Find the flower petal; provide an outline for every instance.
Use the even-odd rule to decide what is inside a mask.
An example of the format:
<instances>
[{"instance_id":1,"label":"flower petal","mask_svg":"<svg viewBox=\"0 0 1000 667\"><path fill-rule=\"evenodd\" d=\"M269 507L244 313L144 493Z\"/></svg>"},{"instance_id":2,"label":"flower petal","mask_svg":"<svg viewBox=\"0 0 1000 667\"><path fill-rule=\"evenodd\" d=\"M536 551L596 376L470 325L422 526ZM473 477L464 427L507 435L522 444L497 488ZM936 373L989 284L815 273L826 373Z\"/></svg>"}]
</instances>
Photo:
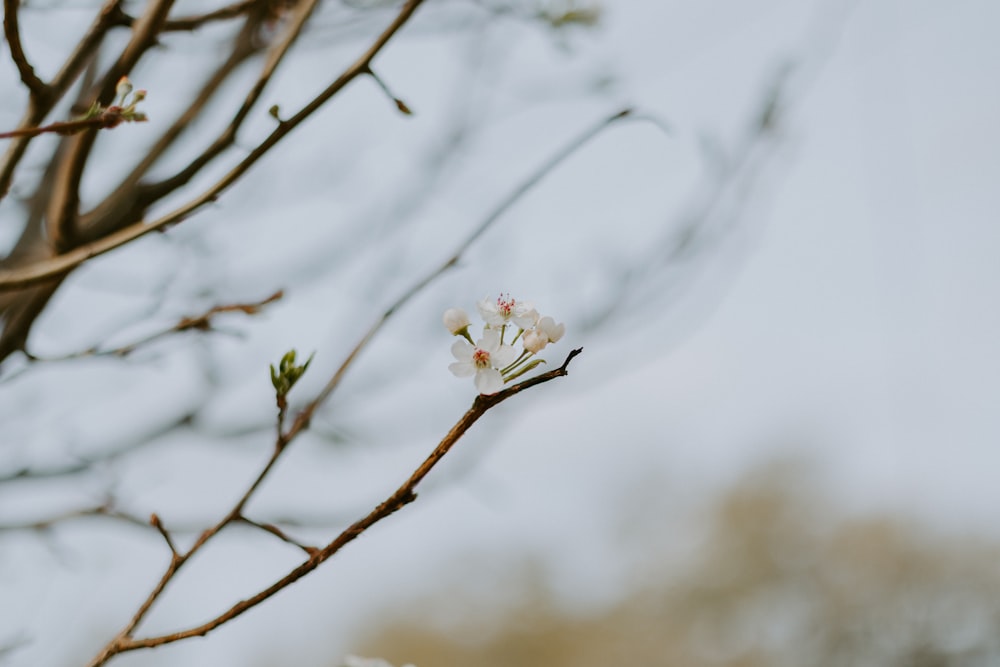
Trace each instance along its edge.
<instances>
[{"instance_id":1,"label":"flower petal","mask_svg":"<svg viewBox=\"0 0 1000 667\"><path fill-rule=\"evenodd\" d=\"M546 347L549 341L548 337L545 333L535 329L530 329L522 336L522 344L525 350L532 353L537 353Z\"/></svg>"},{"instance_id":2,"label":"flower petal","mask_svg":"<svg viewBox=\"0 0 1000 667\"><path fill-rule=\"evenodd\" d=\"M449 365L449 369L456 377L467 377L472 375L477 371L473 363L464 361L456 362Z\"/></svg>"},{"instance_id":3,"label":"flower petal","mask_svg":"<svg viewBox=\"0 0 1000 667\"><path fill-rule=\"evenodd\" d=\"M549 341L554 343L561 339L565 332L565 325L561 323L557 325L552 317L546 316L538 320L537 328L547 336Z\"/></svg>"},{"instance_id":4,"label":"flower petal","mask_svg":"<svg viewBox=\"0 0 1000 667\"><path fill-rule=\"evenodd\" d=\"M493 329L485 329L482 337L477 343L477 347L491 354L492 355L500 346L500 334L499 330Z\"/></svg>"},{"instance_id":5,"label":"flower petal","mask_svg":"<svg viewBox=\"0 0 1000 667\"><path fill-rule=\"evenodd\" d=\"M465 362L471 361L474 351L474 347L465 340L459 339L454 342L451 348L451 351L454 357L460 361Z\"/></svg>"},{"instance_id":6,"label":"flower petal","mask_svg":"<svg viewBox=\"0 0 1000 667\"><path fill-rule=\"evenodd\" d=\"M475 383L476 387L481 394L492 394L497 392L503 387L503 380L501 374L496 370L491 368L489 369L481 369L476 374Z\"/></svg>"},{"instance_id":7,"label":"flower petal","mask_svg":"<svg viewBox=\"0 0 1000 667\"><path fill-rule=\"evenodd\" d=\"M529 329L537 324L539 317L539 313L532 306L529 302L519 302L511 318L513 322L523 329Z\"/></svg>"},{"instance_id":8,"label":"flower petal","mask_svg":"<svg viewBox=\"0 0 1000 667\"><path fill-rule=\"evenodd\" d=\"M487 297L477 302L477 309L480 315L486 323L495 326L503 323L504 319L498 312L496 303Z\"/></svg>"},{"instance_id":9,"label":"flower petal","mask_svg":"<svg viewBox=\"0 0 1000 667\"><path fill-rule=\"evenodd\" d=\"M510 345L504 344L499 346L497 350L491 354L490 360L493 367L498 369L502 369L512 363L517 358L518 354L516 350Z\"/></svg>"}]
</instances>

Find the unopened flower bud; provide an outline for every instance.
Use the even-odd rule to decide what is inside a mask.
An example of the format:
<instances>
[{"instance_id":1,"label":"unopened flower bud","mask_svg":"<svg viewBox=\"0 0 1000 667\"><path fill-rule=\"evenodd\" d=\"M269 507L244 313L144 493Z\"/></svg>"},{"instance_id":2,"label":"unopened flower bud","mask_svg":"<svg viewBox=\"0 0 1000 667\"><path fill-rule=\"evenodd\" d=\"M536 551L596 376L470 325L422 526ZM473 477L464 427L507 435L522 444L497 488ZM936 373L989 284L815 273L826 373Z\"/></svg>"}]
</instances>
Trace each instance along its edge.
<instances>
[{"instance_id":1,"label":"unopened flower bud","mask_svg":"<svg viewBox=\"0 0 1000 667\"><path fill-rule=\"evenodd\" d=\"M543 333L535 329L531 329L523 334L522 343L525 350L533 354L537 353L546 347L549 341L548 337Z\"/></svg>"},{"instance_id":2,"label":"unopened flower bud","mask_svg":"<svg viewBox=\"0 0 1000 667\"><path fill-rule=\"evenodd\" d=\"M555 343L559 341L563 336L565 332L565 325L562 323L556 324L553 318L546 316L539 319L537 325L538 330L544 333L549 342Z\"/></svg>"},{"instance_id":3,"label":"unopened flower bud","mask_svg":"<svg viewBox=\"0 0 1000 667\"><path fill-rule=\"evenodd\" d=\"M451 308L445 311L443 318L443 322L448 331L453 335L464 335L470 323L468 314L462 308Z\"/></svg>"},{"instance_id":4,"label":"unopened flower bud","mask_svg":"<svg viewBox=\"0 0 1000 667\"><path fill-rule=\"evenodd\" d=\"M127 76L122 76L116 85L116 94L119 104L124 104L124 100L133 89L133 86Z\"/></svg>"}]
</instances>

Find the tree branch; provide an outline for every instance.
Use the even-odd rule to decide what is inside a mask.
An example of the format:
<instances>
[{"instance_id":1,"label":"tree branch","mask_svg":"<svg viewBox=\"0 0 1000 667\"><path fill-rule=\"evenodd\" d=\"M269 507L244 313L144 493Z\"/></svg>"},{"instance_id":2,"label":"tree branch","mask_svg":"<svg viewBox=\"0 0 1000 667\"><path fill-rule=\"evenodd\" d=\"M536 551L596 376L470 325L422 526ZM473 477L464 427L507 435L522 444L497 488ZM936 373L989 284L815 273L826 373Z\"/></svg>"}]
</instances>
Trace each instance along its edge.
<instances>
[{"instance_id":1,"label":"tree branch","mask_svg":"<svg viewBox=\"0 0 1000 667\"><path fill-rule=\"evenodd\" d=\"M159 583L124 630L113 640L89 663L89 667L99 667L118 654L135 650L159 646L198 636L203 636L237 617L313 571L374 525L416 500L416 488L420 483L479 418L496 405L525 390L568 374L568 365L583 349L572 350L560 367L529 379L489 396L477 396L471 407L450 430L431 453L393 493L364 517L345 529L333 540L273 584L247 599L242 600L209 621L186 630L159 636L140 639L131 639L131 634L181 566L207 538L208 532L199 539L188 553L173 558Z\"/></svg>"},{"instance_id":2,"label":"tree branch","mask_svg":"<svg viewBox=\"0 0 1000 667\"><path fill-rule=\"evenodd\" d=\"M138 222L112 233L97 241L86 243L53 258L23 267L0 271L0 291L20 288L43 282L52 277L63 275L84 262L137 239L153 231L162 230L187 218L206 204L215 200L277 143L356 77L365 73L371 61L421 4L424 0L408 0L395 19L362 56L327 88L291 118L279 123L276 129L227 174L203 194L172 212L150 223ZM58 211L65 213L65 200L54 203Z\"/></svg>"},{"instance_id":3,"label":"tree branch","mask_svg":"<svg viewBox=\"0 0 1000 667\"><path fill-rule=\"evenodd\" d=\"M278 129L235 168L214 186L199 197L171 213L149 223L135 223L98 241L90 243L53 258L15 269L0 270L0 291L17 289L33 285L66 273L83 263L154 231L162 230L185 219L206 203L213 201L255 161L277 141L276 134L294 120L281 122ZM500 217L522 196L537 184L545 175L608 126L618 121L629 117L631 110L624 110L604 119L572 141L554 156L548 160L496 207L459 249L458 255ZM312 104L294 117L299 123L304 117L304 113ZM457 256L453 256L441 270L457 262Z\"/></svg>"},{"instance_id":4,"label":"tree branch","mask_svg":"<svg viewBox=\"0 0 1000 667\"><path fill-rule=\"evenodd\" d=\"M260 301L245 303L236 303L214 306L199 315L183 317L170 327L125 345L113 348L102 349L95 346L82 351L54 357L40 357L26 352L28 359L34 362L51 362L103 356L125 357L139 348L174 334L190 331L208 332L214 330L213 320L220 314L238 312L248 315L255 315L261 311L263 307L282 298L284 293L280 290Z\"/></svg>"},{"instance_id":5,"label":"tree branch","mask_svg":"<svg viewBox=\"0 0 1000 667\"><path fill-rule=\"evenodd\" d=\"M3 27L5 36L8 43L12 59L17 68L22 82L29 90L32 97L44 99L49 93L48 86L36 75L33 67L29 62L21 44L18 18L19 0L3 0L4 12Z\"/></svg>"},{"instance_id":6,"label":"tree branch","mask_svg":"<svg viewBox=\"0 0 1000 667\"><path fill-rule=\"evenodd\" d=\"M48 94L43 98L29 100L28 108L17 127L23 129L37 126L65 94L90 60L107 33L115 24L122 0L107 0L93 23L47 88ZM0 163L0 200L8 194L15 169L23 156L32 137L26 136L15 139L9 146Z\"/></svg>"},{"instance_id":7,"label":"tree branch","mask_svg":"<svg viewBox=\"0 0 1000 667\"><path fill-rule=\"evenodd\" d=\"M49 241L59 251L64 251L79 244L76 238L80 189L83 173L97 136L97 131L89 130L71 139L66 153L62 160L50 200L47 218ZM108 106L114 97L119 79L128 74L146 51L154 45L169 12L175 0L152 0L147 6L142 18L132 27L133 34L117 59L109 68L99 86L94 100L103 107Z\"/></svg>"}]
</instances>

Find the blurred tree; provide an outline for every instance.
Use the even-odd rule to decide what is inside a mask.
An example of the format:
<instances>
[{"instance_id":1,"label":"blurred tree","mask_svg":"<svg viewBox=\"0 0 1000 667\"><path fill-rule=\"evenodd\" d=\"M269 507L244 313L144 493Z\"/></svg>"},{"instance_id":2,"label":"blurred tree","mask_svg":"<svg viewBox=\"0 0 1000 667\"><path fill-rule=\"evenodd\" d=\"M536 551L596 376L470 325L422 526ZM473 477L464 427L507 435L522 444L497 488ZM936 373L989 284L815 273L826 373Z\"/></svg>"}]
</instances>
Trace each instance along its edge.
<instances>
[{"instance_id":1,"label":"blurred tree","mask_svg":"<svg viewBox=\"0 0 1000 667\"><path fill-rule=\"evenodd\" d=\"M635 518L646 537L626 546L643 551L649 570L635 573L633 590L623 592L624 601L605 609L573 609L554 596L543 572L529 563L507 582L506 591L519 590L519 603L500 605L467 596L441 581L442 594L414 602L420 613L403 604L360 649L363 653L404 658L418 665L454 664L588 667L623 663L667 667L844 667L862 665L922 667L963 667L1000 662L1000 574L996 567L1000 546L990 541L971 540L921 528L906 518L882 517L838 519L829 500L818 497L811 475L799 466L779 465L752 473L717 500L705 519L706 539L681 563L667 551L678 546L657 544L658 535L678 533L677 526L691 519L646 506L648 515Z\"/></svg>"}]
</instances>

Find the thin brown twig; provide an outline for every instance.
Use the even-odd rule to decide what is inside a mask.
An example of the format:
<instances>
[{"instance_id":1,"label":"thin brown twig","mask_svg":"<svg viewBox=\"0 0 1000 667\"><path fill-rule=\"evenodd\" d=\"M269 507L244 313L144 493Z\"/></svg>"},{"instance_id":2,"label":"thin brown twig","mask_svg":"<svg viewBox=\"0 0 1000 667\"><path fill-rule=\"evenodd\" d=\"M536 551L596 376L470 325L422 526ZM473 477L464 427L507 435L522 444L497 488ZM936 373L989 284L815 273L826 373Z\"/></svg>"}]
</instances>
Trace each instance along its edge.
<instances>
[{"instance_id":1,"label":"thin brown twig","mask_svg":"<svg viewBox=\"0 0 1000 667\"><path fill-rule=\"evenodd\" d=\"M220 314L238 312L248 315L256 315L267 305L280 299L285 295L281 289L264 299L256 302L236 303L214 306L199 315L183 317L170 327L128 344L113 348L103 349L96 346L81 351L53 357L40 357L26 352L27 358L33 362L52 362L95 357L126 357L137 349L174 334L192 331L208 332L214 330L213 319Z\"/></svg>"},{"instance_id":2,"label":"thin brown twig","mask_svg":"<svg viewBox=\"0 0 1000 667\"><path fill-rule=\"evenodd\" d=\"M306 545L292 538L279 528L272 523L258 522L250 519L244 516L239 516L238 521L261 530L277 537L281 540L302 550L310 557L319 551L317 547Z\"/></svg>"},{"instance_id":3,"label":"thin brown twig","mask_svg":"<svg viewBox=\"0 0 1000 667\"><path fill-rule=\"evenodd\" d=\"M149 223L136 223L92 243L86 244L56 257L16 269L0 270L0 291L16 289L27 287L66 273L83 263L154 231L158 231L182 221L204 205L218 198L219 194L226 189L281 137L275 135L286 125L301 122L314 104L311 103L294 117L279 124L279 128L260 145L234 169L205 193L171 213ZM524 194L537 184L541 177L595 136L607 126L630 115L631 110L624 110L602 121L575 139L528 178L485 220L466 244L471 243Z\"/></svg>"},{"instance_id":4,"label":"thin brown twig","mask_svg":"<svg viewBox=\"0 0 1000 667\"><path fill-rule=\"evenodd\" d=\"M149 523L160 533L167 545L173 557L177 558L179 554L175 546L171 536L156 513L151 514Z\"/></svg>"},{"instance_id":5,"label":"thin brown twig","mask_svg":"<svg viewBox=\"0 0 1000 667\"><path fill-rule=\"evenodd\" d=\"M276 301L284 296L284 292L279 290L267 298L249 303L232 303L219 306L213 306L199 315L183 317L172 326L128 344L113 348L103 350L96 346L84 350L56 357L39 357L32 354L26 355L30 361L38 362L67 361L71 359L83 359L93 357L126 357L140 348L172 335L189 331L214 331L213 321L217 315L236 312L255 316L265 306Z\"/></svg>"},{"instance_id":6,"label":"thin brown twig","mask_svg":"<svg viewBox=\"0 0 1000 667\"><path fill-rule=\"evenodd\" d=\"M60 161L59 170L49 197L47 216L47 228L49 241L58 252L75 247L81 243L77 240L81 181L97 137L97 131L90 130L74 136L69 140L66 152ZM157 43L157 38L171 8L176 0L152 0L147 5L141 19L133 26L131 37L114 62L109 66L102 79L98 81L95 102L103 107L109 106L116 94L119 80L130 72L145 53Z\"/></svg>"},{"instance_id":7,"label":"thin brown twig","mask_svg":"<svg viewBox=\"0 0 1000 667\"><path fill-rule=\"evenodd\" d=\"M137 185L139 180L200 114L225 82L249 56L259 50L256 44L259 24L267 18L251 12L239 35L235 39L231 53L205 82L192 102L146 153L115 193L92 214L84 216L89 233L103 236L135 220L126 218L115 220L112 230L102 229L108 224L86 219L100 214L103 209L116 210L115 199L126 201L135 197L133 208L136 217L151 204L183 186L235 142L238 131L290 49L297 41L319 0L310 0L301 5L286 27L281 39L270 47L268 57L240 107L227 127L198 155L176 174L157 183Z\"/></svg>"},{"instance_id":8,"label":"thin brown twig","mask_svg":"<svg viewBox=\"0 0 1000 667\"><path fill-rule=\"evenodd\" d=\"M3 24L4 34L9 46L12 60L17 68L22 82L29 90L33 98L45 98L49 92L48 85L38 77L24 52L21 42L18 18L19 0L3 0L4 14Z\"/></svg>"},{"instance_id":9,"label":"thin brown twig","mask_svg":"<svg viewBox=\"0 0 1000 667\"><path fill-rule=\"evenodd\" d=\"M369 67L366 72L375 82L387 97L392 100L399 111L405 115L412 115L413 113L409 106L401 99L394 94L382 78L373 70Z\"/></svg>"},{"instance_id":10,"label":"thin brown twig","mask_svg":"<svg viewBox=\"0 0 1000 667\"><path fill-rule=\"evenodd\" d=\"M131 633L181 565L191 555L190 551L172 560L156 588L123 631L102 650L88 666L99 667L118 654L135 650L160 646L197 636L204 636L220 626L234 619L310 573L371 527L416 500L416 488L419 484L479 418L496 405L525 390L568 374L568 365L583 349L573 349L560 367L514 385L495 394L477 396L470 408L444 437L433 451L393 493L364 517L347 528L332 541L276 582L252 596L235 604L223 613L200 625L174 633L134 640Z\"/></svg>"},{"instance_id":11,"label":"thin brown twig","mask_svg":"<svg viewBox=\"0 0 1000 667\"><path fill-rule=\"evenodd\" d=\"M116 507L114 498L97 505L53 514L45 517L18 522L0 523L0 533L35 532L50 530L57 525L80 520L101 519L122 524L149 532L157 529L150 522L142 517ZM298 517L294 518L278 516L262 520L249 520L242 516L233 521L270 527L283 532L280 527L291 528L325 528L346 524L351 518L345 514L316 515L306 518ZM184 521L175 521L171 523L171 534L201 534L211 526L210 522L189 519ZM307 548L294 542L290 542L301 548Z\"/></svg>"},{"instance_id":12,"label":"thin brown twig","mask_svg":"<svg viewBox=\"0 0 1000 667\"><path fill-rule=\"evenodd\" d=\"M144 117L134 117L130 118L123 115L121 107L112 106L95 116L67 121L55 122L44 126L24 127L0 133L0 139L23 138L32 137L48 133L63 135L70 135L93 129L108 129L116 127L124 122L146 121Z\"/></svg>"},{"instance_id":13,"label":"thin brown twig","mask_svg":"<svg viewBox=\"0 0 1000 667\"><path fill-rule=\"evenodd\" d=\"M0 524L0 532L46 531L58 524L73 520L92 518L110 519L146 529L153 527L150 523L137 516L113 507L112 501L107 501L102 504L52 515L45 518L25 521L20 523L6 523Z\"/></svg>"},{"instance_id":14,"label":"thin brown twig","mask_svg":"<svg viewBox=\"0 0 1000 667\"><path fill-rule=\"evenodd\" d=\"M120 11L120 5L123 0L107 0L100 10L95 20L47 87L47 95L38 99L29 99L28 108L18 125L18 129L33 127L39 124L65 94L90 61L109 30L115 25L116 13ZM12 141L0 162L0 199L6 196L10 189L15 169L26 152L31 136L17 138Z\"/></svg>"},{"instance_id":15,"label":"thin brown twig","mask_svg":"<svg viewBox=\"0 0 1000 667\"><path fill-rule=\"evenodd\" d=\"M26 266L0 271L0 290L10 290L29 286L66 273L86 261L142 237L151 232L162 230L182 221L207 204L214 201L283 138L305 120L356 77L364 73L373 59L423 2L423 0L408 0L394 20L369 48L330 85L289 119L280 122L275 130L224 176L205 192L174 211L150 223L137 222L93 242L81 245L50 259ZM59 214L65 215L67 202L63 199L53 204ZM62 219L56 214L55 220Z\"/></svg>"},{"instance_id":16,"label":"thin brown twig","mask_svg":"<svg viewBox=\"0 0 1000 667\"><path fill-rule=\"evenodd\" d=\"M0 475L0 484L39 480L70 476L88 472L102 465L106 465L132 454L154 443L164 435L182 427L190 425L194 421L195 413L189 412L156 429L139 434L127 445L105 451L89 457L80 458L71 463L60 466L38 469L27 466Z\"/></svg>"}]
</instances>

